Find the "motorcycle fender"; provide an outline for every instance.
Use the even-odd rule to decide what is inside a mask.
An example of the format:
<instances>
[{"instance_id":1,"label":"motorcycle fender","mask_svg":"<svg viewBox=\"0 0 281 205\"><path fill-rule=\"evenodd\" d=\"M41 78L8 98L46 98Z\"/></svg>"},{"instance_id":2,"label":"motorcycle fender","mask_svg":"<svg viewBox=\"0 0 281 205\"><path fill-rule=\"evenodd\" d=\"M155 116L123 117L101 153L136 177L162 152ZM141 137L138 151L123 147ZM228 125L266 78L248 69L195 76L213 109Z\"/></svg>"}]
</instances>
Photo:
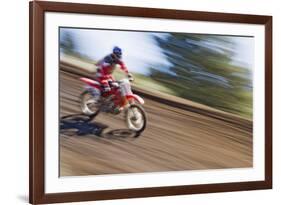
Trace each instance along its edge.
<instances>
[{"instance_id":1,"label":"motorcycle fender","mask_svg":"<svg viewBox=\"0 0 281 205\"><path fill-rule=\"evenodd\" d=\"M100 83L97 82L93 80L86 78L81 78L79 79L88 85L91 86L100 90L101 88L100 87Z\"/></svg>"},{"instance_id":2,"label":"motorcycle fender","mask_svg":"<svg viewBox=\"0 0 281 205\"><path fill-rule=\"evenodd\" d=\"M140 96L133 94L132 95L128 95L126 96L127 100L133 99L140 103L140 104L144 104L144 101Z\"/></svg>"}]
</instances>

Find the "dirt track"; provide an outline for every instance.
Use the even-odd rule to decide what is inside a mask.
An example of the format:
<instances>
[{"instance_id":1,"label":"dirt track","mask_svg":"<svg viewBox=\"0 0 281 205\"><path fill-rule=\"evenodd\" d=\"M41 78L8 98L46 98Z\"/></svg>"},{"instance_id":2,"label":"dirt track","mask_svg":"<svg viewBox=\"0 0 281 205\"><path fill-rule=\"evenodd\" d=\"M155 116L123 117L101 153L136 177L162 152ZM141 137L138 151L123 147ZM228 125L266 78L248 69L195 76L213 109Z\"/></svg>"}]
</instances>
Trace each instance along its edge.
<instances>
[{"instance_id":1,"label":"dirt track","mask_svg":"<svg viewBox=\"0 0 281 205\"><path fill-rule=\"evenodd\" d=\"M79 175L112 174L123 173L146 172L188 170L231 168L252 167L252 140L251 121L242 126L211 117L162 104L145 98L145 103L144 107L147 113L148 121L146 130L137 138L130 136L134 134L122 129L126 129L122 116L114 116L106 114L100 114L90 122L79 120L79 116L74 114L82 113L79 106L79 95L82 91L83 85L78 81L79 76L62 71L60 71L60 117L74 115L61 120L61 126L66 129L61 130L60 139L60 176ZM102 130L102 133L97 133Z\"/></svg>"}]
</instances>

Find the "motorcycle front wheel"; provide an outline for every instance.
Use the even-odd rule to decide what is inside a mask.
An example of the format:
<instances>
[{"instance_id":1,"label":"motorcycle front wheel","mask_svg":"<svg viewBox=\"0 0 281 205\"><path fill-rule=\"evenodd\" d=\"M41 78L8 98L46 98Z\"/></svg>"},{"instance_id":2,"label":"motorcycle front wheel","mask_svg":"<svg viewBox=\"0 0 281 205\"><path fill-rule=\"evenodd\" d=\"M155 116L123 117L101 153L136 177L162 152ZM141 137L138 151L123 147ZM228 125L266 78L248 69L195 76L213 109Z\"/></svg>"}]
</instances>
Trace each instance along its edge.
<instances>
[{"instance_id":1,"label":"motorcycle front wheel","mask_svg":"<svg viewBox=\"0 0 281 205\"><path fill-rule=\"evenodd\" d=\"M126 114L126 119L127 125L129 129L134 131L138 133L139 133L143 132L146 126L146 120L147 122L146 115L146 114L142 106L138 104L131 104L129 108L127 109Z\"/></svg>"},{"instance_id":2,"label":"motorcycle front wheel","mask_svg":"<svg viewBox=\"0 0 281 205\"><path fill-rule=\"evenodd\" d=\"M92 116L94 116L98 114L100 110L99 99L99 97L98 96L94 96L87 90L80 95L81 101L80 103L82 111L85 115Z\"/></svg>"}]
</instances>

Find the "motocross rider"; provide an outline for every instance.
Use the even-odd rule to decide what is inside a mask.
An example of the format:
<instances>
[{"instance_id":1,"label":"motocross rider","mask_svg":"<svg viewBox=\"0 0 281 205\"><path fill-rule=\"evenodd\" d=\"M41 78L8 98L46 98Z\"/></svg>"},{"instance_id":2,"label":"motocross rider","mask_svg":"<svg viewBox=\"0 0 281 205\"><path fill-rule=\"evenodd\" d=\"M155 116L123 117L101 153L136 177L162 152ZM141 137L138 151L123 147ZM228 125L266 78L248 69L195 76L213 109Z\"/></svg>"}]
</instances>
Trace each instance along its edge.
<instances>
[{"instance_id":1,"label":"motocross rider","mask_svg":"<svg viewBox=\"0 0 281 205\"><path fill-rule=\"evenodd\" d=\"M116 65L119 65L121 69L122 70L126 73L129 79L133 78L132 74L129 73L127 68L125 64L122 60L122 51L120 47L115 46L112 51L112 53L106 56L101 60L96 63L96 65L98 68L96 73L96 77L98 81L102 84L103 90L104 93L108 92L111 90L111 86L113 86L115 80L112 74L115 69ZM115 112L119 112L121 108L116 108L117 110L113 111ZM122 99L124 103L124 101L126 99ZM124 97L123 95L122 98Z\"/></svg>"}]
</instances>

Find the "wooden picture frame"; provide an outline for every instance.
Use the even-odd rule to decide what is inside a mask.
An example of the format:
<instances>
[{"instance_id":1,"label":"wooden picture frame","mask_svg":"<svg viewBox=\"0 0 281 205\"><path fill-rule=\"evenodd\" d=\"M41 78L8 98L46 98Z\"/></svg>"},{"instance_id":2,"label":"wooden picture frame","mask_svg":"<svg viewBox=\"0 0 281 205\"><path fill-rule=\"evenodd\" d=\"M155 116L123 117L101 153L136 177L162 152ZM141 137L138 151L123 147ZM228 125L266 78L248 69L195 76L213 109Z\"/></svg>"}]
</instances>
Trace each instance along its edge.
<instances>
[{"instance_id":1,"label":"wooden picture frame","mask_svg":"<svg viewBox=\"0 0 281 205\"><path fill-rule=\"evenodd\" d=\"M95 5L89 4L65 3L38 1L34 1L29 4L30 14L30 36L29 34L30 50L29 58L30 66L30 99L29 113L30 117L30 129L29 158L30 162L29 169L29 178L30 182L29 199L32 204L67 202L95 200L130 198L160 196L190 194L220 192L263 189L268 189L272 188L272 17L268 16L222 13L192 11L174 10L130 7ZM234 23L240 23L260 25L265 26L265 48L264 52L265 58L265 134L265 143L264 147L265 151L265 179L261 181L251 181L224 183L190 185L168 186L143 188L123 189L58 193L45 193L45 165L44 161L45 151L44 143L45 135L45 111L45 64L44 52L46 40L44 38L45 12L52 12L105 15L132 17L200 21Z\"/></svg>"}]
</instances>

